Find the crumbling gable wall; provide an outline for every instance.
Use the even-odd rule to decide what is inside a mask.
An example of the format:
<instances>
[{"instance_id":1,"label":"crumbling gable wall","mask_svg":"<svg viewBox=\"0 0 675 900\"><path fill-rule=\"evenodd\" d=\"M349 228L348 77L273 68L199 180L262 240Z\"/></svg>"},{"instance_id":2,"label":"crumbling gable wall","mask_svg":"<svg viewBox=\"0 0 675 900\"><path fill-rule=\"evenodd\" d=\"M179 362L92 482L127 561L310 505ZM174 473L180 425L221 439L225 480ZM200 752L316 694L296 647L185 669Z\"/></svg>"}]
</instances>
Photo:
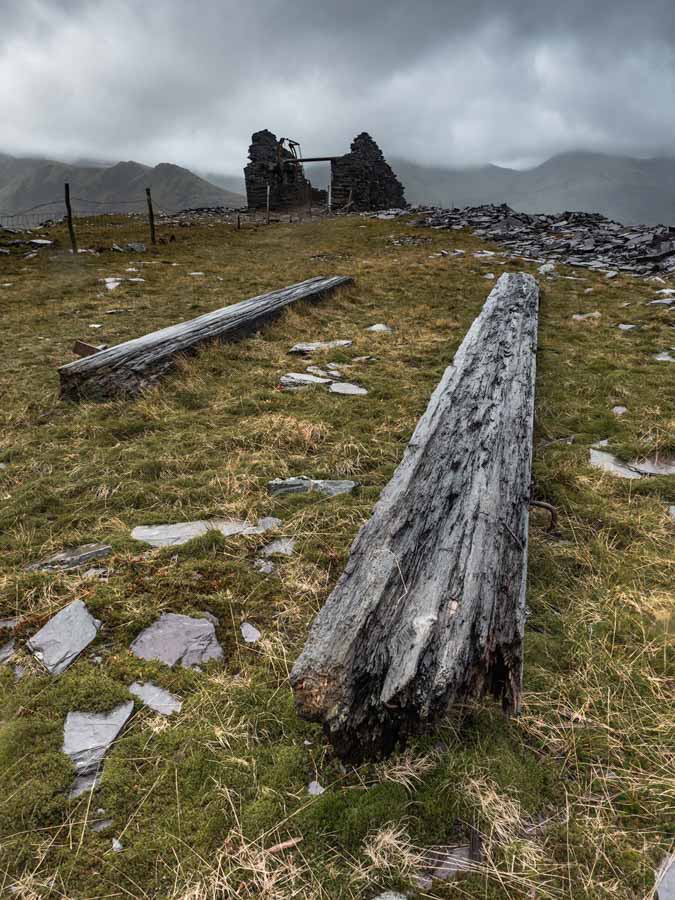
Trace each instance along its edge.
<instances>
[{"instance_id":1,"label":"crumbling gable wall","mask_svg":"<svg viewBox=\"0 0 675 900\"><path fill-rule=\"evenodd\" d=\"M252 142L249 148L249 164L244 168L248 208L265 209L267 201L267 185L270 184L270 208L277 210L292 209L307 203L311 186L305 176L301 165L286 161L295 159L292 153L267 129L252 134Z\"/></svg>"},{"instance_id":2,"label":"crumbling gable wall","mask_svg":"<svg viewBox=\"0 0 675 900\"><path fill-rule=\"evenodd\" d=\"M351 199L351 208L358 210L373 210L391 208L401 208L407 206L402 185L393 171L386 161L379 147L369 134L363 132L356 137L351 145L351 152L332 161L332 198L333 208L338 209L347 205Z\"/></svg>"}]
</instances>

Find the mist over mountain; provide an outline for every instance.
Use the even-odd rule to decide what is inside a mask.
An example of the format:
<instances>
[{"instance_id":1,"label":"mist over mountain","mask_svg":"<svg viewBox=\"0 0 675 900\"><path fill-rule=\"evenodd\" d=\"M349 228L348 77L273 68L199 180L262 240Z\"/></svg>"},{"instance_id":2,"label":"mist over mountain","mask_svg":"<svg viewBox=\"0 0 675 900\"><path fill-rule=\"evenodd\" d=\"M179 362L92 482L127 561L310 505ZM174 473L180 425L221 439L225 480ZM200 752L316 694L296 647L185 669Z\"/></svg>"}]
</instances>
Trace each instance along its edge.
<instances>
[{"instance_id":1,"label":"mist over mountain","mask_svg":"<svg viewBox=\"0 0 675 900\"><path fill-rule=\"evenodd\" d=\"M675 158L638 159L584 152L556 155L533 169L517 170L491 165L473 168L457 169L424 166L398 159L389 160L405 187L407 201L414 203L461 207L486 203L507 203L516 210L532 213L549 213L575 210L601 213L623 223L675 224Z\"/></svg>"},{"instance_id":2,"label":"mist over mountain","mask_svg":"<svg viewBox=\"0 0 675 900\"><path fill-rule=\"evenodd\" d=\"M0 214L9 215L46 203L44 216L63 213L64 182L70 183L74 209L78 212L123 212L145 210L145 188L150 186L155 207L158 212L205 206L241 207L246 201L241 195L212 184L189 170L170 163L162 163L152 167L133 161L122 162L112 165L100 163L70 164L45 159L21 158L0 154Z\"/></svg>"}]
</instances>

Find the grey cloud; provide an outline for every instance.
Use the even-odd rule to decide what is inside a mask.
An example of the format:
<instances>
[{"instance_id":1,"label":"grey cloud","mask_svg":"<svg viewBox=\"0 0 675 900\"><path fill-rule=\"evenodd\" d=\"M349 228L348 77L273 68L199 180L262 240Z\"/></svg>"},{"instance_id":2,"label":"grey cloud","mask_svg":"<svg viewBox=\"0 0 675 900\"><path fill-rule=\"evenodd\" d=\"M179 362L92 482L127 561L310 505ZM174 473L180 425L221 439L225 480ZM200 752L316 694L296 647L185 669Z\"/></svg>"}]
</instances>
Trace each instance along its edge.
<instances>
[{"instance_id":1,"label":"grey cloud","mask_svg":"<svg viewBox=\"0 0 675 900\"><path fill-rule=\"evenodd\" d=\"M341 152L356 132L369 129L388 155L441 165L536 159L573 148L642 155L675 154L675 8L670 0L567 0L405 0L288 0L164 2L144 5L125 0L95 4L81 0L4 0L0 41L0 150L62 157L132 158L151 163L166 160L213 171L240 172L251 132L263 127L300 139L306 152Z\"/></svg>"}]
</instances>

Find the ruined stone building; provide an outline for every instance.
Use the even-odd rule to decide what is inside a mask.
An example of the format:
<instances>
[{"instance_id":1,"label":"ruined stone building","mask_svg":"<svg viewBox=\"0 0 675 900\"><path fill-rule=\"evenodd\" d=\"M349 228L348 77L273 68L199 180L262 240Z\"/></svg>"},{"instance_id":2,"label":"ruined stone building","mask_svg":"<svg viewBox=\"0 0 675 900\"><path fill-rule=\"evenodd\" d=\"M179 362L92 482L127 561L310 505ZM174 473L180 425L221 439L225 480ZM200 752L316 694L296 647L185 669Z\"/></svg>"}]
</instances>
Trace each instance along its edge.
<instances>
[{"instance_id":1,"label":"ruined stone building","mask_svg":"<svg viewBox=\"0 0 675 900\"><path fill-rule=\"evenodd\" d=\"M365 132L357 136L352 143L350 152L342 156L301 158L298 153L299 144L283 138L278 140L270 131L264 130L253 134L249 152L249 162L244 170L249 208L260 209L266 207L268 184L270 195L270 209L283 211L308 205L310 201L315 204L326 204L327 192L314 189L304 174L303 162L330 162L332 209L373 210L406 206L403 187L373 139Z\"/></svg>"}]
</instances>

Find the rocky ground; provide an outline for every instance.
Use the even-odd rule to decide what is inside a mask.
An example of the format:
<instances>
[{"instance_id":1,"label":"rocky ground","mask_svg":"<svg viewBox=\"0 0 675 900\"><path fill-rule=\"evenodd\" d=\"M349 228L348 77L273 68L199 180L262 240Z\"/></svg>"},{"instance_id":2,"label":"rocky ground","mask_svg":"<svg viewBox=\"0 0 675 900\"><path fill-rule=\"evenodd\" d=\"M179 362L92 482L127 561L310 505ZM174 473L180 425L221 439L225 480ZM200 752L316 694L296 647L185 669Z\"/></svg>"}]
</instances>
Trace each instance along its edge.
<instances>
[{"instance_id":1,"label":"rocky ground","mask_svg":"<svg viewBox=\"0 0 675 900\"><path fill-rule=\"evenodd\" d=\"M151 248L142 221L124 218L81 226L79 258L71 258L63 225L0 238L0 295L4 328L1 360L0 533L0 895L20 897L316 898L435 897L648 898L660 869L666 899L672 776L669 560L674 526L673 347L671 257L640 259L669 240L663 232L632 248L635 229L616 230L595 217L521 217L499 208L421 214L327 218L236 228L236 220L200 212L160 223L161 245ZM446 723L386 761L346 769L334 758L319 729L295 717L287 677L312 618L342 570L351 541L396 466L415 422L497 276L506 270L532 271L542 283L534 472L535 496L558 507L559 529L551 536L544 511L532 511L524 713L508 722L490 702L451 712ZM354 275L356 285L316 305L293 308L258 336L203 352L137 401L73 404L58 401L56 366L71 360L74 339L110 344L320 273Z\"/></svg>"}]
</instances>

